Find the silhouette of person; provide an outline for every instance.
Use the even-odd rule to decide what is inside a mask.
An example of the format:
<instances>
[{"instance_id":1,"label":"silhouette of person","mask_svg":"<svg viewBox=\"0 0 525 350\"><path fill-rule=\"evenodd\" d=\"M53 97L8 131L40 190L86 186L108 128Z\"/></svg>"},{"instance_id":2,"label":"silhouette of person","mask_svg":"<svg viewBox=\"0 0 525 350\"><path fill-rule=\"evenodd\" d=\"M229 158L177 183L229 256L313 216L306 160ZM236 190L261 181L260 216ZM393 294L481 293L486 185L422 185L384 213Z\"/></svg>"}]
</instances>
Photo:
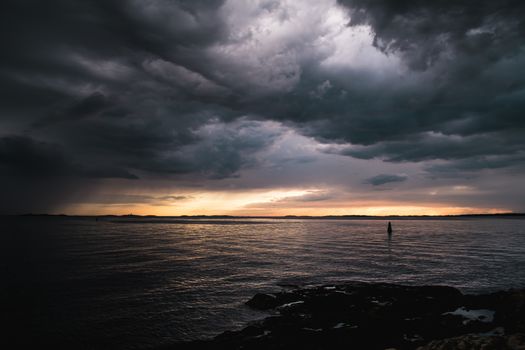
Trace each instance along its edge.
<instances>
[{"instance_id":1,"label":"silhouette of person","mask_svg":"<svg viewBox=\"0 0 525 350\"><path fill-rule=\"evenodd\" d=\"M389 238L392 236L392 231L393 233L391 222L388 222L388 225L387 230Z\"/></svg>"}]
</instances>

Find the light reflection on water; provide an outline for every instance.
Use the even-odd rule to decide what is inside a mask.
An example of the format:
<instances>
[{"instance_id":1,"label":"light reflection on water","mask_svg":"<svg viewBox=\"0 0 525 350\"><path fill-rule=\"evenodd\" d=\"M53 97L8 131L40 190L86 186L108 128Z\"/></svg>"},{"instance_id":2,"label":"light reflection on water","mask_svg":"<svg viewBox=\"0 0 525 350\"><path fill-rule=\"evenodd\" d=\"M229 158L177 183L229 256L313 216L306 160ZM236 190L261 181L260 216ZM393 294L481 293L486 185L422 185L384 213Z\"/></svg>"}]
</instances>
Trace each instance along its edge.
<instances>
[{"instance_id":1,"label":"light reflection on water","mask_svg":"<svg viewBox=\"0 0 525 350\"><path fill-rule=\"evenodd\" d=\"M525 232L522 220L413 220L393 221L394 234L392 240L387 239L385 221L367 220L255 220L264 224L227 225L210 222L205 224L135 223L96 222L92 219L12 218L8 228L2 229L2 270L7 272L7 288L2 289L10 303L7 307L9 316L44 340L52 339L85 347L137 348L214 335L222 331L240 327L250 320L265 316L242 306L255 292L279 290L281 285L338 282L348 280L381 281L411 284L445 284L455 286L466 292L484 292L513 287L525 287Z\"/></svg>"}]
</instances>

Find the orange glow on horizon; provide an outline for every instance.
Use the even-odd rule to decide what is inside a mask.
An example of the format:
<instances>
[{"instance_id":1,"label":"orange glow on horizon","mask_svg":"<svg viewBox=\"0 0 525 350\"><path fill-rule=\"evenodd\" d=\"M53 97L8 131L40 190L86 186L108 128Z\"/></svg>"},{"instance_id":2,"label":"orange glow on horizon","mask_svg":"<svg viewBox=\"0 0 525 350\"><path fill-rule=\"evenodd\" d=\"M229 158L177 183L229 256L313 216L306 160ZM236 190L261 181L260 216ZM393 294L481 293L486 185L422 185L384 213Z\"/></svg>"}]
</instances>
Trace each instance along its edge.
<instances>
[{"instance_id":1,"label":"orange glow on horizon","mask_svg":"<svg viewBox=\"0 0 525 350\"><path fill-rule=\"evenodd\" d=\"M193 209L187 210L184 208L161 207L151 206L131 205L123 208L122 206L115 207L84 205L78 205L66 211L57 211L55 214L65 213L71 215L123 215L132 214L137 215L174 216L189 215L187 216L210 215L255 216L285 216L289 215L304 216L325 216L332 215L336 216L347 215L388 216L392 215L403 216L420 216L425 215L432 216L451 215L474 214L489 214L508 213L512 211L500 208L447 207L432 207L426 206L422 207L401 205L397 206L362 207L342 208L294 208L272 209L253 209L245 210L241 209L231 210L216 208L218 209Z\"/></svg>"},{"instance_id":2,"label":"orange glow on horizon","mask_svg":"<svg viewBox=\"0 0 525 350\"><path fill-rule=\"evenodd\" d=\"M277 190L234 192L210 192L192 193L185 199L168 203L141 204L125 203L106 204L92 203L80 203L63 208L56 212L77 215L124 215L128 214L165 216L194 215L268 216L282 216L291 215L304 216L353 215L385 216L392 215L408 216L413 215L437 215L484 214L507 213L512 211L505 208L477 207L454 206L449 203L403 203L383 201L343 200L309 201L301 200L308 196L321 192L318 190L293 189L295 190Z\"/></svg>"}]
</instances>

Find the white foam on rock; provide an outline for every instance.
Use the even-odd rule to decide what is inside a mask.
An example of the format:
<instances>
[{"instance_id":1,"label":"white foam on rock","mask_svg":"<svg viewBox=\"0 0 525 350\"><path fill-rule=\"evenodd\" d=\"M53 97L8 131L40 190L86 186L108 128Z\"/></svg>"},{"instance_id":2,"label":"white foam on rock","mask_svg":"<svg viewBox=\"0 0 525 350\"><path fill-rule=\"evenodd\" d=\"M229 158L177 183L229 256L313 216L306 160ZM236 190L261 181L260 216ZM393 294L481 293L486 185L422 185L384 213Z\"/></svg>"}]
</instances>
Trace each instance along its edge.
<instances>
[{"instance_id":1,"label":"white foam on rock","mask_svg":"<svg viewBox=\"0 0 525 350\"><path fill-rule=\"evenodd\" d=\"M286 308L296 305L304 303L304 301L294 301L296 302L292 302L279 306L279 308Z\"/></svg>"},{"instance_id":2,"label":"white foam on rock","mask_svg":"<svg viewBox=\"0 0 525 350\"><path fill-rule=\"evenodd\" d=\"M462 321L464 325L472 321L478 321L486 323L490 323L493 322L495 311L486 309L467 310L465 307L461 307L452 312L447 312L442 315L454 315L461 316L467 320Z\"/></svg>"}]
</instances>

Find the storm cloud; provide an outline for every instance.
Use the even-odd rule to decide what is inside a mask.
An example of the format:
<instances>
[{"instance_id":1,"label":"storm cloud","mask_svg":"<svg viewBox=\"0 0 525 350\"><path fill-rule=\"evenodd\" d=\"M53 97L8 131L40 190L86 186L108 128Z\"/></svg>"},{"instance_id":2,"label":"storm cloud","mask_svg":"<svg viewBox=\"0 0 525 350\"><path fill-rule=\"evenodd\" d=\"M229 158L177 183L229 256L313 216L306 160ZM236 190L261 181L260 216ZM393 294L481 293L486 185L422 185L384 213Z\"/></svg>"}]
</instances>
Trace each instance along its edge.
<instances>
[{"instance_id":1,"label":"storm cloud","mask_svg":"<svg viewBox=\"0 0 525 350\"><path fill-rule=\"evenodd\" d=\"M403 175L391 174L380 174L365 180L364 183L373 185L374 186L378 186L390 183L401 182L403 182L407 180L407 176Z\"/></svg>"},{"instance_id":2,"label":"storm cloud","mask_svg":"<svg viewBox=\"0 0 525 350\"><path fill-rule=\"evenodd\" d=\"M132 0L34 1L7 0L0 3L0 92L0 188L5 191L1 212L50 211L71 199L72 188L93 193L118 181L118 189L155 188L169 182L168 193L177 193L176 186L195 186L207 189L307 187L333 193L334 188L359 192L385 183L414 181L422 189L459 178L490 177L522 179L525 144L525 74L525 3L518 1L327 0L319 1L156 0L145 2ZM163 203L160 194L120 194L115 194L115 202ZM517 210L525 204L513 199L509 208ZM50 193L46 183L64 182ZM103 194L97 202L110 202Z\"/></svg>"}]
</instances>

